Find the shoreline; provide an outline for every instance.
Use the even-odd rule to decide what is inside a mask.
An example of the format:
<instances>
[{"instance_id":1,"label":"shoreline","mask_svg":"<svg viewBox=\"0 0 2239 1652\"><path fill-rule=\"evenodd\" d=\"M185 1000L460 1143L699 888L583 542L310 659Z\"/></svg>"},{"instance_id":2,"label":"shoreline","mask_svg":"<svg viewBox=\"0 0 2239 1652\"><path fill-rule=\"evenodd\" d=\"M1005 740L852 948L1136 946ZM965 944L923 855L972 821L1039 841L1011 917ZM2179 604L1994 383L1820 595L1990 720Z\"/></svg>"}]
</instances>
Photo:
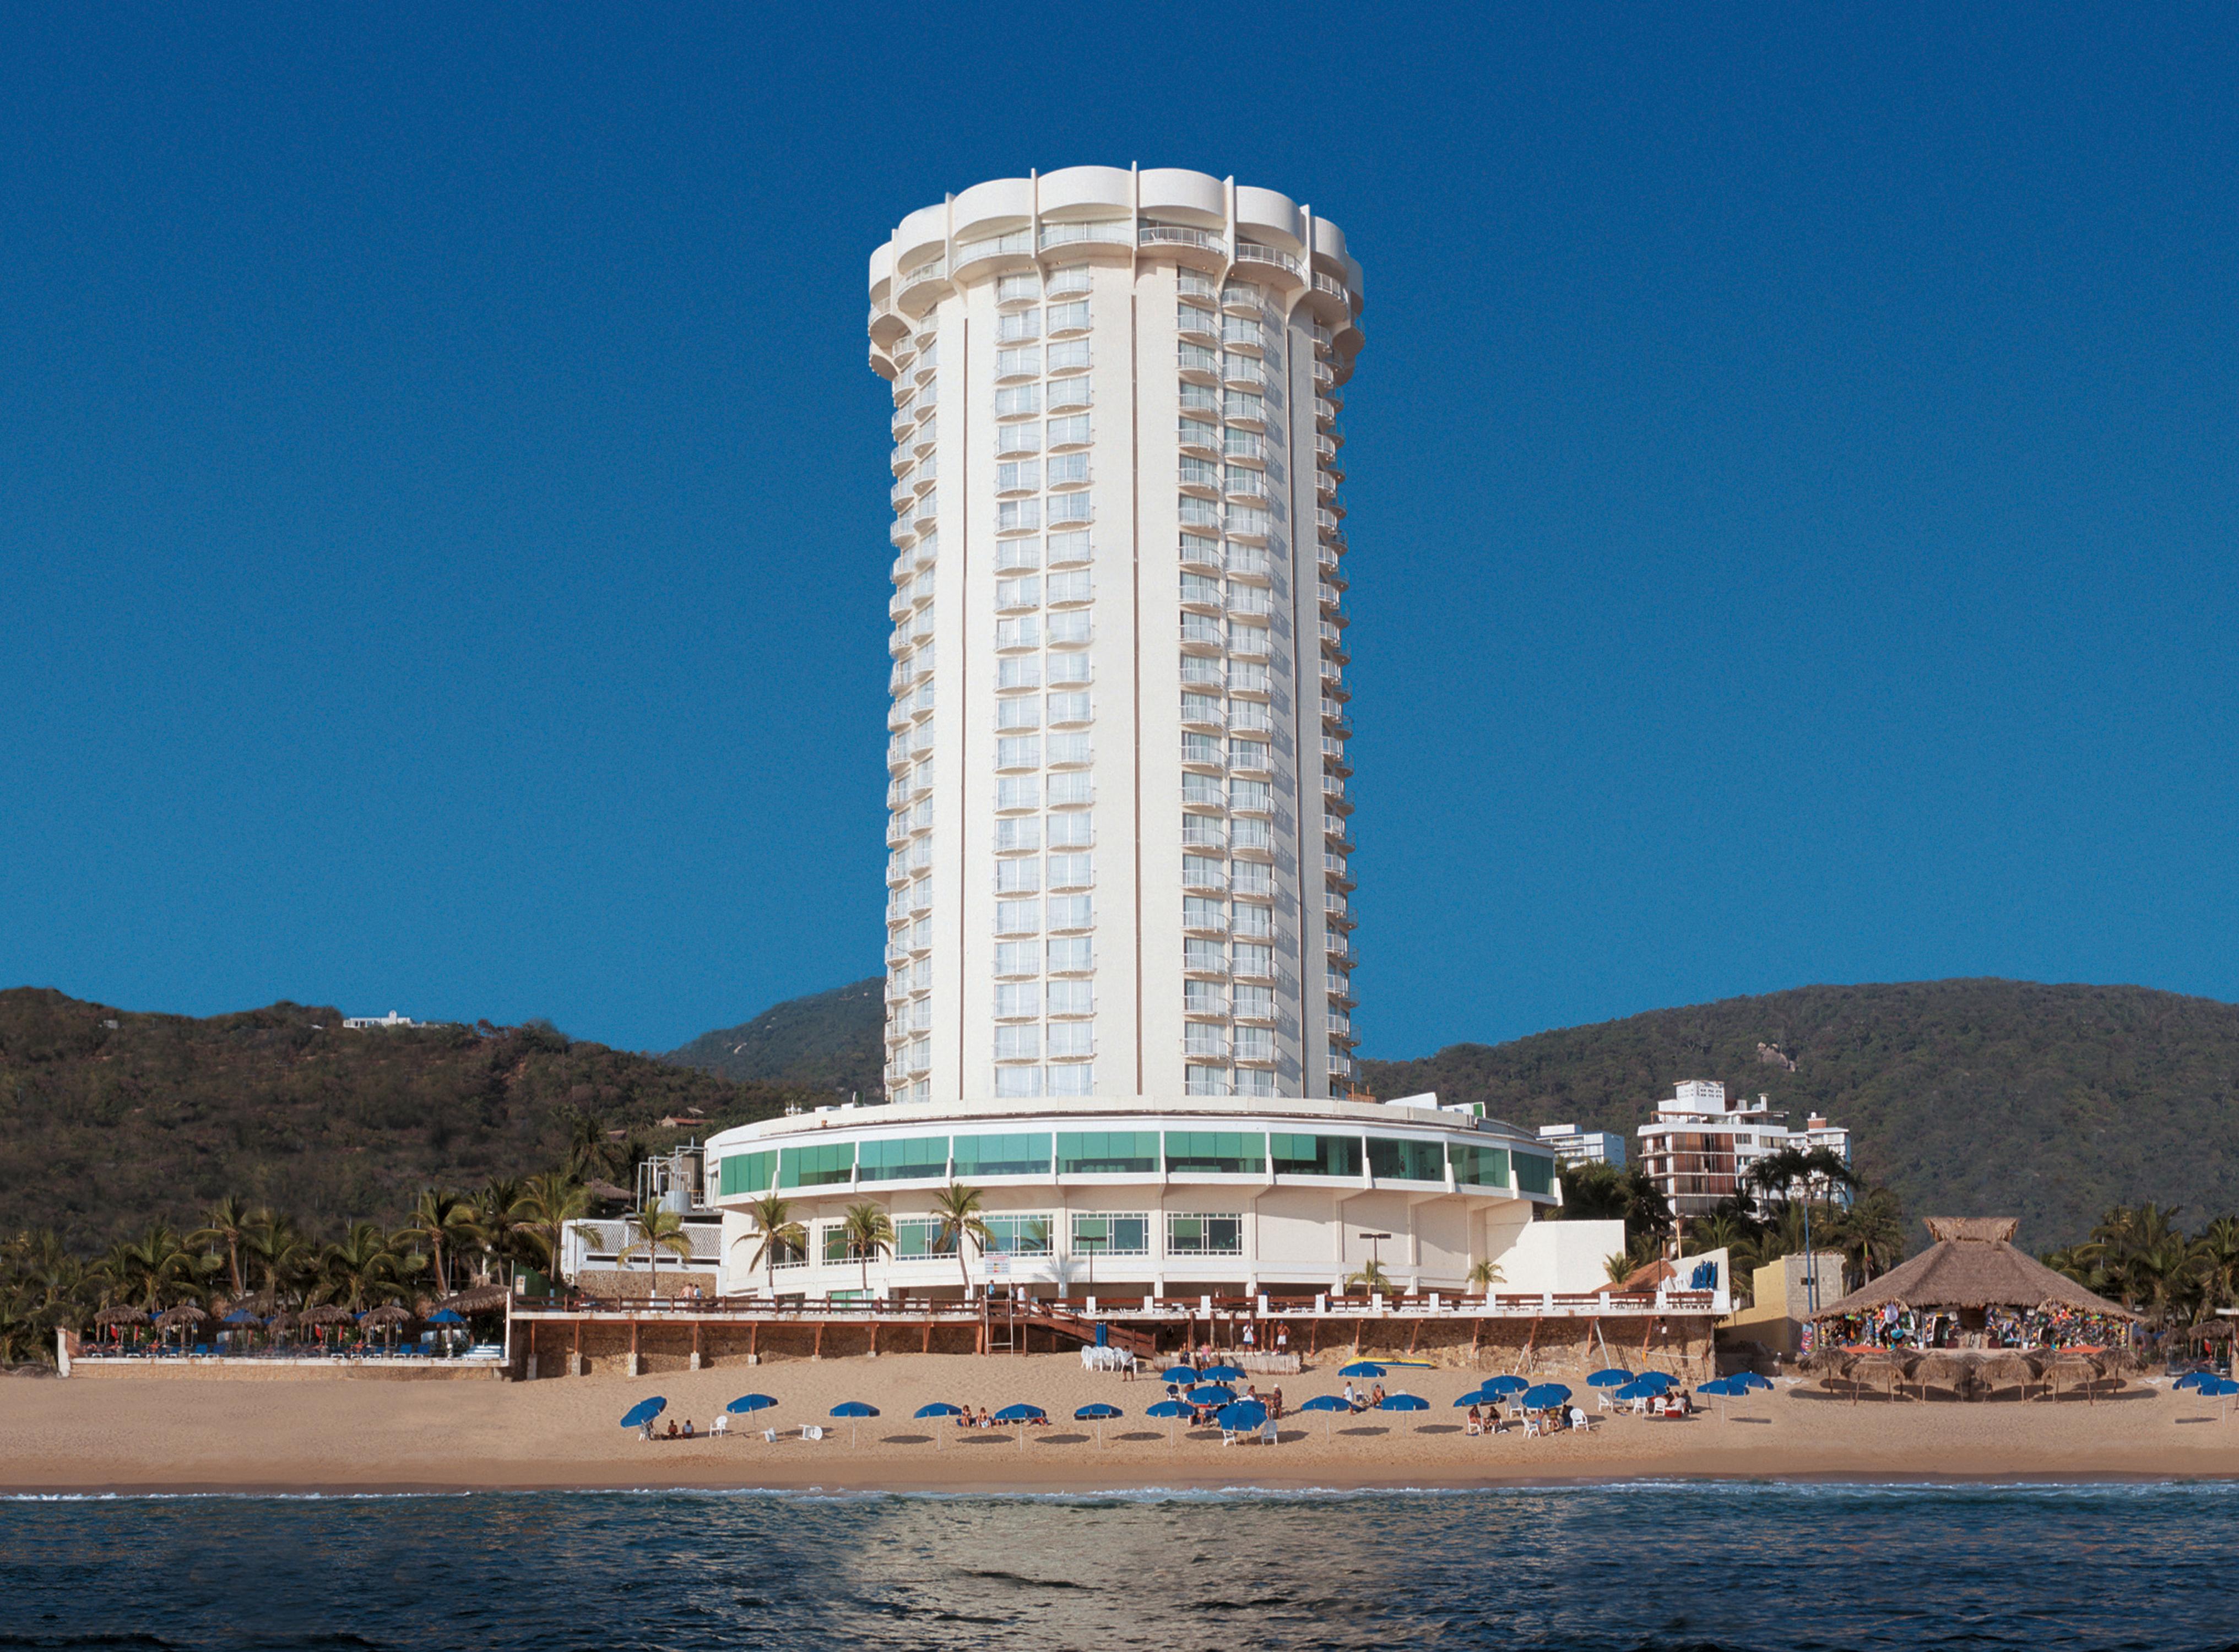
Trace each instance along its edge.
<instances>
[{"instance_id":1,"label":"shoreline","mask_svg":"<svg viewBox=\"0 0 2239 1652\"><path fill-rule=\"evenodd\" d=\"M1585 1435L1467 1436L1452 1400L1489 1373L1451 1367L1387 1377L1428 1399L1430 1411L1299 1415L1299 1401L1339 1386L1333 1367L1288 1379L1281 1443L1232 1445L1143 1417L1164 1385L1087 1372L1069 1355L853 1358L516 1383L238 1383L214 1377L146 1384L62 1381L10 1383L0 1415L0 1497L362 1497L522 1493L1017 1496L1421 1494L1662 1485L1937 1486L2169 1484L2239 1481L2239 1421L2221 1406L2142 1383L2100 1400L1923 1403L1829 1397L1808 1385L1787 1385L1680 1423L1608 1417ZM992 1409L1022 1400L1046 1407L1053 1421L1024 1442L1007 1428L984 1434L912 1419L918 1406L934 1400ZM744 1423L728 1439L703 1432L729 1399L753 1389L780 1401L766 1416L788 1431L774 1443ZM669 1418L696 1420L700 1437L648 1442L617 1425L621 1412L651 1394L667 1397ZM826 1414L843 1399L875 1404L881 1415L851 1430ZM1101 1401L1129 1414L1097 1433L1072 1411ZM1555 1374L1592 1408L1582 1371ZM797 1437L805 1422L827 1429L821 1443Z\"/></svg>"}]
</instances>

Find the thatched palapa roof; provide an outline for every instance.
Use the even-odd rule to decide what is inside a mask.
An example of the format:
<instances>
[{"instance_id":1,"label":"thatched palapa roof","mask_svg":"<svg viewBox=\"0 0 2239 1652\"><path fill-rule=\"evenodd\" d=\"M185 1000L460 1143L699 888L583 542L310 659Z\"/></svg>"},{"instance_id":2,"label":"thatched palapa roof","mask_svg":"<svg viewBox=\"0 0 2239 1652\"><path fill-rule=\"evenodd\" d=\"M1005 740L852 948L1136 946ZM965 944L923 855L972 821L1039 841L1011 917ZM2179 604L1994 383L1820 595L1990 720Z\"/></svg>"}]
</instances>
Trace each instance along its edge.
<instances>
[{"instance_id":1,"label":"thatched palapa roof","mask_svg":"<svg viewBox=\"0 0 2239 1652\"><path fill-rule=\"evenodd\" d=\"M2050 1304L2136 1320L2139 1316L2091 1292L2023 1252L2011 1243L2016 1219L1929 1217L1925 1221L1936 1244L1821 1311L1817 1319L1837 1318L1895 1304L1915 1308L1978 1310L1993 1307L2034 1309Z\"/></svg>"}]
</instances>

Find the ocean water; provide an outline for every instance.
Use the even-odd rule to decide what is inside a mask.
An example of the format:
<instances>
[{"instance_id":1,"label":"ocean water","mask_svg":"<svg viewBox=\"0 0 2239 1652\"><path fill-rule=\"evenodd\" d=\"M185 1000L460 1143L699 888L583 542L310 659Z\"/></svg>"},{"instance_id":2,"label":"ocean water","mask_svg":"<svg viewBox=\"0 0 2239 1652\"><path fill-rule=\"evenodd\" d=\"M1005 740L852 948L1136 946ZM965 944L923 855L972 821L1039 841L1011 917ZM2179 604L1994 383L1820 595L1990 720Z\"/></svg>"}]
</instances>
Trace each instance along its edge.
<instances>
[{"instance_id":1,"label":"ocean water","mask_svg":"<svg viewBox=\"0 0 2239 1652\"><path fill-rule=\"evenodd\" d=\"M0 1647L630 1649L834 1648L1220 1649L1461 1647L1594 1649L2212 1648L2239 1643L2239 1488L2194 1484L1969 1487L1648 1484L1434 1493L1159 1494L1027 1497L732 1493L557 1493L329 1498L198 1496L0 1501Z\"/></svg>"}]
</instances>

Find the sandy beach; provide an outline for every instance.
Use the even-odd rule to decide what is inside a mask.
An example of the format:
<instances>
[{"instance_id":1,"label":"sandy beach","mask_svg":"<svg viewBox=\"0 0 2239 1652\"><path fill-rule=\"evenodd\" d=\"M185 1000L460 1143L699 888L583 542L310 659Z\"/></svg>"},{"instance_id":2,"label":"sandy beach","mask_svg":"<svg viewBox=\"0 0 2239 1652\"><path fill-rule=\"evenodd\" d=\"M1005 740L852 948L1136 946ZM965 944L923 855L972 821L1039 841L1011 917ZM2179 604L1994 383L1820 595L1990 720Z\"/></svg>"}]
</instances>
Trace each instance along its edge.
<instances>
[{"instance_id":1,"label":"sandy beach","mask_svg":"<svg viewBox=\"0 0 2239 1652\"><path fill-rule=\"evenodd\" d=\"M1135 1487L1432 1487L1642 1478L2063 1479L2239 1476L2239 1419L2225 1421L2220 1405L2137 1381L2099 1403L1856 1403L1790 1382L1682 1423L1606 1418L1585 1436L1467 1437L1451 1401L1485 1375L1446 1368L1386 1377L1432 1403L1428 1412L1287 1416L1279 1446L1222 1445L1216 1432L1170 1432L1141 1415L1163 1387L1085 1370L1073 1355L972 1358L934 1355L783 1362L634 1379L600 1376L521 1384L365 1381L12 1380L0 1386L0 1489L10 1493L806 1487L967 1491L1117 1489ZM725 1438L648 1442L617 1425L623 1410L650 1393L667 1397L669 1416L706 1428L729 1399L753 1390L781 1402L761 1417L788 1433L773 1445L754 1428ZM933 1399L990 1409L1024 1400L1051 1413L1050 1428L977 1433L910 1419ZM1287 1404L1340 1387L1333 1364L1284 1383ZM883 1413L851 1431L827 1414L841 1400L864 1400ZM1070 1419L1075 1408L1100 1400L1130 1414L1096 1430ZM801 1423L824 1423L822 1442L798 1438ZM1582 1372L1554 1374L1585 1395Z\"/></svg>"}]
</instances>

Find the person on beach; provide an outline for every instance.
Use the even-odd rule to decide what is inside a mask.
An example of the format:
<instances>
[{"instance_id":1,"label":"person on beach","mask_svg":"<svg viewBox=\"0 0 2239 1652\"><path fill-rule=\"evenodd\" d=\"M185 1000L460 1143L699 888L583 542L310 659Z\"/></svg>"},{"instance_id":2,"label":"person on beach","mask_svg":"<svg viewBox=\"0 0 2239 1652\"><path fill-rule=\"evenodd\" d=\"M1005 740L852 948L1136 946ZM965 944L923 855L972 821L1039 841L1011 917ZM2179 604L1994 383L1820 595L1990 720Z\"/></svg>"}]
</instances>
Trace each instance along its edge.
<instances>
[{"instance_id":1,"label":"person on beach","mask_svg":"<svg viewBox=\"0 0 2239 1652\"><path fill-rule=\"evenodd\" d=\"M1267 1403L1271 1420L1279 1421L1283 1415L1283 1393L1279 1385L1274 1388Z\"/></svg>"},{"instance_id":2,"label":"person on beach","mask_svg":"<svg viewBox=\"0 0 2239 1652\"><path fill-rule=\"evenodd\" d=\"M1482 1414L1478 1404L1472 1403L1467 1412L1466 1432L1469 1436L1479 1436L1484 1431Z\"/></svg>"},{"instance_id":3,"label":"person on beach","mask_svg":"<svg viewBox=\"0 0 2239 1652\"><path fill-rule=\"evenodd\" d=\"M1380 1383L1373 1383L1369 1404L1373 1408L1381 1409L1387 1397Z\"/></svg>"},{"instance_id":4,"label":"person on beach","mask_svg":"<svg viewBox=\"0 0 2239 1652\"><path fill-rule=\"evenodd\" d=\"M673 1418L667 1423L666 1438L674 1439L679 1436L679 1429L677 1422Z\"/></svg>"},{"instance_id":5,"label":"person on beach","mask_svg":"<svg viewBox=\"0 0 2239 1652\"><path fill-rule=\"evenodd\" d=\"M682 1437L688 1439L695 1437L694 1426L692 1419L688 1417L684 1422L682 1430Z\"/></svg>"},{"instance_id":6,"label":"person on beach","mask_svg":"<svg viewBox=\"0 0 2239 1652\"><path fill-rule=\"evenodd\" d=\"M1279 1323L1276 1332L1275 1351L1279 1355L1287 1354L1289 1339L1287 1323Z\"/></svg>"},{"instance_id":7,"label":"person on beach","mask_svg":"<svg viewBox=\"0 0 2239 1652\"><path fill-rule=\"evenodd\" d=\"M1256 1332L1254 1324L1247 1319L1242 1329L1242 1347L1248 1355L1256 1350Z\"/></svg>"}]
</instances>

